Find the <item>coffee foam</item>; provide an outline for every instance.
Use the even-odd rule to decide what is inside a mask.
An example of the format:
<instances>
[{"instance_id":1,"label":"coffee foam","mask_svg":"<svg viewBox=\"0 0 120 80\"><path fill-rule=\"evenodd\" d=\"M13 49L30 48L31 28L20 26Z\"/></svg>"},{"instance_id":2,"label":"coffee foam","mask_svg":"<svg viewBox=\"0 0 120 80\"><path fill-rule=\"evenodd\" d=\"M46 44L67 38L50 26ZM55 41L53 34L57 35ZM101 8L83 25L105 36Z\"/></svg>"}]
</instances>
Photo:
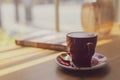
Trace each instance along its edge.
<instances>
[{"instance_id":1,"label":"coffee foam","mask_svg":"<svg viewBox=\"0 0 120 80\"><path fill-rule=\"evenodd\" d=\"M69 37L82 38L87 38L96 36L96 34L95 33L87 32L73 32L68 34Z\"/></svg>"}]
</instances>

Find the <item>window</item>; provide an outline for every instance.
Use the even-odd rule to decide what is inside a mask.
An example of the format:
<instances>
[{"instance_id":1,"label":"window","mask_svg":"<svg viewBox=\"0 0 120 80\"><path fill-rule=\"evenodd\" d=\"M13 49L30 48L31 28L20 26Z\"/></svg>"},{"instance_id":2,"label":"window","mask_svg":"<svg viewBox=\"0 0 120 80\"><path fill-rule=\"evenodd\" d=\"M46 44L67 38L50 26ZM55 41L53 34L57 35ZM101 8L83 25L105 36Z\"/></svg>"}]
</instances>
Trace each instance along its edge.
<instances>
[{"instance_id":1,"label":"window","mask_svg":"<svg viewBox=\"0 0 120 80\"><path fill-rule=\"evenodd\" d=\"M29 23L31 24L26 26L28 26L32 25L33 27L41 29L48 29L53 30L70 32L71 31L80 31L82 30L80 14L81 12L81 5L84 0L4 0L4 3L0 6L2 6L1 9L2 19L2 23L5 27L7 25L7 28L11 28L9 27L8 26L13 26L11 25L16 24L15 9L16 7L14 3L15 1L19 1L15 3L19 4L18 5L16 10L18 10L18 15L17 15L19 20L18 20L20 24L24 24ZM119 0L114 0L115 4L118 4L119 2ZM116 9L116 10L119 14L119 11L117 11L118 5L115 5ZM29 21L30 19L30 23ZM118 16L119 18L119 15Z\"/></svg>"},{"instance_id":2,"label":"window","mask_svg":"<svg viewBox=\"0 0 120 80\"><path fill-rule=\"evenodd\" d=\"M54 0L39 0L37 3L36 1L32 8L32 24L36 27L47 29L54 29L55 27L55 11Z\"/></svg>"},{"instance_id":3,"label":"window","mask_svg":"<svg viewBox=\"0 0 120 80\"><path fill-rule=\"evenodd\" d=\"M80 19L81 21L80 17L81 13L80 15L81 11L80 13L81 9L81 3L84 1L82 0L59 0L60 2L60 11L59 9L60 15L59 13L60 19L60 27L61 31L70 31L68 32L73 31L81 31L82 30L81 23Z\"/></svg>"}]
</instances>

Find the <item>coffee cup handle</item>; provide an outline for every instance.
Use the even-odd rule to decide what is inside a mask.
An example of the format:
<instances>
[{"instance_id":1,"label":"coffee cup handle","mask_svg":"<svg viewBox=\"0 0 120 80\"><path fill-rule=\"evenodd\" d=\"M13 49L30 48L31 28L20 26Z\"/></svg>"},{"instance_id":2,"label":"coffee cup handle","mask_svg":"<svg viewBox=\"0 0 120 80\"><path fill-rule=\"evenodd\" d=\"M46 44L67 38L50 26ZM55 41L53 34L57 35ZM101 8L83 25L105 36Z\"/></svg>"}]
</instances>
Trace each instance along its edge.
<instances>
[{"instance_id":1,"label":"coffee cup handle","mask_svg":"<svg viewBox=\"0 0 120 80\"><path fill-rule=\"evenodd\" d=\"M91 49L93 49L93 43L89 42L87 43L88 51L88 55L92 54L91 53Z\"/></svg>"}]
</instances>

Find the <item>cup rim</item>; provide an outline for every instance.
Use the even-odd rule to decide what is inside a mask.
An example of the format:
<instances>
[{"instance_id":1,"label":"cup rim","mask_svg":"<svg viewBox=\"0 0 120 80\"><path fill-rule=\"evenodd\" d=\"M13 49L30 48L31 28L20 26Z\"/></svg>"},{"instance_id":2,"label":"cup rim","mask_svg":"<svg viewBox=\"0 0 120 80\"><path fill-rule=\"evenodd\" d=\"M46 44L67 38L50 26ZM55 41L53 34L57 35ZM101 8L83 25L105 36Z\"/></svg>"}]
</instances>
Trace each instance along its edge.
<instances>
[{"instance_id":1,"label":"cup rim","mask_svg":"<svg viewBox=\"0 0 120 80\"><path fill-rule=\"evenodd\" d=\"M90 32L78 31L74 31L76 32L71 32L67 33L66 37L67 35L67 37L76 38L91 38L99 36L98 35L98 34L94 32ZM73 33L90 33L95 35L88 37L74 37L69 35Z\"/></svg>"}]
</instances>

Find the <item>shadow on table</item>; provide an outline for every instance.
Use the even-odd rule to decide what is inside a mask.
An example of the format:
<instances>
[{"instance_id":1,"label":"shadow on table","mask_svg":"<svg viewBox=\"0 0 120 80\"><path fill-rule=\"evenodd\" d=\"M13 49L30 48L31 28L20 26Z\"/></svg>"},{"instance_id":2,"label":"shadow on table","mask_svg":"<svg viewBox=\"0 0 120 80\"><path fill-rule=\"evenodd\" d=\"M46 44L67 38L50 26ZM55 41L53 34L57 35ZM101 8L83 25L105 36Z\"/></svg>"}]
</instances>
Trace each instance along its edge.
<instances>
[{"instance_id":1,"label":"shadow on table","mask_svg":"<svg viewBox=\"0 0 120 80\"><path fill-rule=\"evenodd\" d=\"M60 67L57 68L57 72L56 72L58 76L59 76L63 77L67 75L68 76L74 77L75 79L75 77L79 78L83 77L81 78L94 78L92 77L97 78L102 78L106 76L106 75L110 73L110 67L107 65L102 68L94 70L80 71L76 71L72 70L64 69Z\"/></svg>"}]
</instances>

